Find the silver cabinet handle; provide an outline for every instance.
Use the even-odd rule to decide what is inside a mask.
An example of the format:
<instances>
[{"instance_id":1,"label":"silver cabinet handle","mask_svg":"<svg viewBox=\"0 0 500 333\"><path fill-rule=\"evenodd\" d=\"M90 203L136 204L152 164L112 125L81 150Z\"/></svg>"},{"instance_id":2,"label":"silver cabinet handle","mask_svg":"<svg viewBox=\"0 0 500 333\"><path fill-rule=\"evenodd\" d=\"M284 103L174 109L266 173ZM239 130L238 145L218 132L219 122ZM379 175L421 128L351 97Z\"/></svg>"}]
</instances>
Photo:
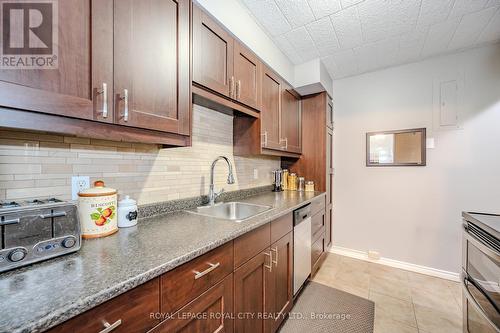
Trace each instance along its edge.
<instances>
[{"instance_id":1,"label":"silver cabinet handle","mask_svg":"<svg viewBox=\"0 0 500 333\"><path fill-rule=\"evenodd\" d=\"M234 77L235 76L231 76L231 78L229 80L229 96L230 98L234 98L235 93L235 89L234 84L235 86Z\"/></svg>"},{"instance_id":2,"label":"silver cabinet handle","mask_svg":"<svg viewBox=\"0 0 500 333\"><path fill-rule=\"evenodd\" d=\"M59 211L61 212L54 212L50 214L40 214L39 217L43 219L49 218L60 217L66 216L68 214L64 211Z\"/></svg>"},{"instance_id":3,"label":"silver cabinet handle","mask_svg":"<svg viewBox=\"0 0 500 333\"><path fill-rule=\"evenodd\" d=\"M273 261L273 260L271 260L274 265L275 263L276 268L278 265L278 247L274 247L276 248L272 248L271 251L275 252L276 258L277 259ZM270 258L272 259L272 257Z\"/></svg>"},{"instance_id":4,"label":"silver cabinet handle","mask_svg":"<svg viewBox=\"0 0 500 333\"><path fill-rule=\"evenodd\" d=\"M484 312L484 311L467 288L467 284L468 278L462 272L462 289L467 300L483 318L495 331L495 332L500 333L500 329L492 322Z\"/></svg>"},{"instance_id":5,"label":"silver cabinet handle","mask_svg":"<svg viewBox=\"0 0 500 333\"><path fill-rule=\"evenodd\" d=\"M98 94L102 94L103 95L102 110L102 116L103 118L107 118L108 114L108 110L107 91L107 84L105 83L102 84L102 89L97 92Z\"/></svg>"},{"instance_id":6,"label":"silver cabinet handle","mask_svg":"<svg viewBox=\"0 0 500 333\"><path fill-rule=\"evenodd\" d=\"M264 138L262 146L265 147L267 147L268 137L267 131L264 131L264 133L262 135Z\"/></svg>"},{"instance_id":7,"label":"silver cabinet handle","mask_svg":"<svg viewBox=\"0 0 500 333\"><path fill-rule=\"evenodd\" d=\"M286 150L288 145L287 138L283 138L285 139L280 139L280 143L283 142L285 143L285 145L280 147L282 148L280 149Z\"/></svg>"},{"instance_id":8,"label":"silver cabinet handle","mask_svg":"<svg viewBox=\"0 0 500 333\"><path fill-rule=\"evenodd\" d=\"M205 270L201 272L197 271L193 271L195 274L195 280L200 278L214 270L218 267L220 266L220 262L215 263L217 264L208 263L208 264L210 267Z\"/></svg>"},{"instance_id":9,"label":"silver cabinet handle","mask_svg":"<svg viewBox=\"0 0 500 333\"><path fill-rule=\"evenodd\" d=\"M122 324L121 318L115 322L116 323L110 324L106 321L103 321L103 324L105 328L98 333L108 333L112 331Z\"/></svg>"},{"instance_id":10,"label":"silver cabinet handle","mask_svg":"<svg viewBox=\"0 0 500 333\"><path fill-rule=\"evenodd\" d=\"M500 253L499 253L488 246L477 240L477 238L469 233L465 224L462 225L463 229L463 234L467 241L471 243L480 250L498 262L499 260L500 262Z\"/></svg>"},{"instance_id":11,"label":"silver cabinet handle","mask_svg":"<svg viewBox=\"0 0 500 333\"><path fill-rule=\"evenodd\" d=\"M240 99L241 91L241 80L238 80L236 84L236 99L238 100Z\"/></svg>"},{"instance_id":12,"label":"silver cabinet handle","mask_svg":"<svg viewBox=\"0 0 500 333\"><path fill-rule=\"evenodd\" d=\"M1 221L0 219L0 225L4 225L15 224L20 223L20 218L16 218L14 219L5 220Z\"/></svg>"},{"instance_id":13,"label":"silver cabinet handle","mask_svg":"<svg viewBox=\"0 0 500 333\"><path fill-rule=\"evenodd\" d=\"M124 101L124 107L123 118L125 122L127 122L129 117L128 100L128 89L123 89L123 95L119 98Z\"/></svg>"},{"instance_id":14,"label":"silver cabinet handle","mask_svg":"<svg viewBox=\"0 0 500 333\"><path fill-rule=\"evenodd\" d=\"M269 266L268 264L267 266L264 262L264 267L268 269L270 273L271 271L272 273L272 256L271 252L267 253L266 251L264 254L264 255L269 256L270 260Z\"/></svg>"}]
</instances>

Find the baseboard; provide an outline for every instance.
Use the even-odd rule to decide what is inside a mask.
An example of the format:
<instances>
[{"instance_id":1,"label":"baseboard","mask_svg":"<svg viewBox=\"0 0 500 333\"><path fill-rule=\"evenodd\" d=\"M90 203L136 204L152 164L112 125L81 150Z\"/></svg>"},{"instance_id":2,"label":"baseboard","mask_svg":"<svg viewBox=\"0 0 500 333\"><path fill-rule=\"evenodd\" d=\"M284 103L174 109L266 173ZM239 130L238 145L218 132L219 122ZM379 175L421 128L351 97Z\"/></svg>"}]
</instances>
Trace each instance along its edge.
<instances>
[{"instance_id":1,"label":"baseboard","mask_svg":"<svg viewBox=\"0 0 500 333\"><path fill-rule=\"evenodd\" d=\"M392 267L406 270L414 272L432 276L449 280L454 281L460 282L459 273L451 272L405 262L387 258L381 258L377 260L370 259L367 253L362 251L350 249L342 247L337 246L333 246L329 252L353 258L371 262L380 264Z\"/></svg>"}]
</instances>

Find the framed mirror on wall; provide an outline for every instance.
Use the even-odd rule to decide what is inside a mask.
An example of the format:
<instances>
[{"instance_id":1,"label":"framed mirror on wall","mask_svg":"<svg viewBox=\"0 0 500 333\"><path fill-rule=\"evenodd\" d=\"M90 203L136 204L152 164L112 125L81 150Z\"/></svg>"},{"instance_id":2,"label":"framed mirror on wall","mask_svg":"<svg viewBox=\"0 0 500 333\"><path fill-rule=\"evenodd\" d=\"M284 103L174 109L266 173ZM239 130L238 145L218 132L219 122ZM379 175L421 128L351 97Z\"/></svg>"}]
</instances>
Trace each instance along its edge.
<instances>
[{"instance_id":1,"label":"framed mirror on wall","mask_svg":"<svg viewBox=\"0 0 500 333\"><path fill-rule=\"evenodd\" d=\"M374 132L366 133L366 166L370 167L375 166L426 166L426 128L418 128L416 129L410 129Z\"/></svg>"}]
</instances>

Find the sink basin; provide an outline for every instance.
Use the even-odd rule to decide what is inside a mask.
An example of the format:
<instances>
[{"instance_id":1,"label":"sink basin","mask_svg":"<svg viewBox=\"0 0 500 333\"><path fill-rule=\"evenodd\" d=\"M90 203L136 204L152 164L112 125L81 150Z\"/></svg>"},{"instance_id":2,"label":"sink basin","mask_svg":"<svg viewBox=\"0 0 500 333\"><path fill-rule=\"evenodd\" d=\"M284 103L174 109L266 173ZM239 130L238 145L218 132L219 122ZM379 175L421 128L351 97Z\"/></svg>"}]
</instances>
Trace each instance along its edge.
<instances>
[{"instance_id":1,"label":"sink basin","mask_svg":"<svg viewBox=\"0 0 500 333\"><path fill-rule=\"evenodd\" d=\"M226 203L220 203L213 206L203 206L187 211L188 212L200 215L217 218L229 220L236 222L241 222L247 219L263 213L273 208L268 206L253 204L238 202L228 202Z\"/></svg>"}]
</instances>

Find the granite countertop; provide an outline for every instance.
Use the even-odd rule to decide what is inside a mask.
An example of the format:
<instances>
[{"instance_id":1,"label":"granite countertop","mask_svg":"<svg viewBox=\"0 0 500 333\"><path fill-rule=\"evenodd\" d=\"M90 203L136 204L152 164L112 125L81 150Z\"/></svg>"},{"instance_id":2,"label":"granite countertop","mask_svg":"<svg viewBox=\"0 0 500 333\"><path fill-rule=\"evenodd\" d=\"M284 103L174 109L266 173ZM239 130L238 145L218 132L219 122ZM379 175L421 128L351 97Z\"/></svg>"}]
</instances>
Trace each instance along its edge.
<instances>
[{"instance_id":1,"label":"granite countertop","mask_svg":"<svg viewBox=\"0 0 500 333\"><path fill-rule=\"evenodd\" d=\"M320 192L298 192L287 191L278 193L266 192L237 201L273 206L271 210L240 223L205 217L181 211L151 217L140 220L138 226L124 229L113 235L102 239L86 240L79 252L0 274L0 333L41 332L73 317L170 270L237 237L300 207L315 198L325 194Z\"/></svg>"}]
</instances>

